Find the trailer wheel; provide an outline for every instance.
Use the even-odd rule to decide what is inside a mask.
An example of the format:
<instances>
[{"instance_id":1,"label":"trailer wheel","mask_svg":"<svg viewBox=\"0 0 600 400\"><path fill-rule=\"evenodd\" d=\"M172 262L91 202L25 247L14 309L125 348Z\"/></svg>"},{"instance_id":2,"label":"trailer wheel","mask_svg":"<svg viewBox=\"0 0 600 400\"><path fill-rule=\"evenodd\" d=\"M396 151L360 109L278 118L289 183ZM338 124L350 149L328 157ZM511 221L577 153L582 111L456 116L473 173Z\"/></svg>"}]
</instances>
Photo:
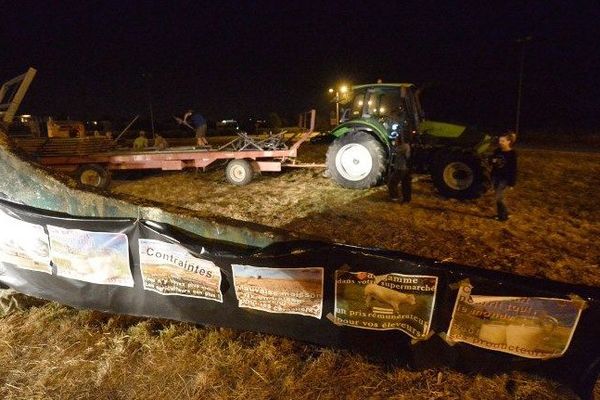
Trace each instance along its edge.
<instances>
[{"instance_id":1,"label":"trailer wheel","mask_svg":"<svg viewBox=\"0 0 600 400\"><path fill-rule=\"evenodd\" d=\"M88 164L80 167L76 172L78 181L83 185L97 188L102 189L106 189L110 184L110 174L107 169L97 164Z\"/></svg>"},{"instance_id":2,"label":"trailer wheel","mask_svg":"<svg viewBox=\"0 0 600 400\"><path fill-rule=\"evenodd\" d=\"M241 159L235 159L230 161L227 165L225 172L226 177L229 182L234 185L241 186L248 184L252 180L254 173L252 166L247 160Z\"/></svg>"}]
</instances>

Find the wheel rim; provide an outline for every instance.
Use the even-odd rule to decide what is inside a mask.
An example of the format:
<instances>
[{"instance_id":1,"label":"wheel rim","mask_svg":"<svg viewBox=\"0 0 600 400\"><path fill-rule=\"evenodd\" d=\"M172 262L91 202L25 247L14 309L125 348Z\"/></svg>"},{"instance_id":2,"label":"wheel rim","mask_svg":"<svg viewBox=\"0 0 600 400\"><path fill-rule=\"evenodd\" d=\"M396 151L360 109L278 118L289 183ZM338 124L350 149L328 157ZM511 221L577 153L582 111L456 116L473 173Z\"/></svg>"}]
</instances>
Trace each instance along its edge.
<instances>
[{"instance_id":1,"label":"wheel rim","mask_svg":"<svg viewBox=\"0 0 600 400\"><path fill-rule=\"evenodd\" d=\"M102 181L102 177L97 171L93 170L85 170L85 171L81 173L80 178L81 183L85 185L90 186L98 187L100 186Z\"/></svg>"},{"instance_id":2,"label":"wheel rim","mask_svg":"<svg viewBox=\"0 0 600 400\"><path fill-rule=\"evenodd\" d=\"M451 189L458 190L464 190L470 187L473 183L474 179L473 170L466 164L462 162L452 162L446 166L443 173L444 181Z\"/></svg>"},{"instance_id":3,"label":"wheel rim","mask_svg":"<svg viewBox=\"0 0 600 400\"><path fill-rule=\"evenodd\" d=\"M245 179L247 174L245 169L241 166L237 165L234 165L230 170L230 176L233 181L237 182L241 182Z\"/></svg>"},{"instance_id":4,"label":"wheel rim","mask_svg":"<svg viewBox=\"0 0 600 400\"><path fill-rule=\"evenodd\" d=\"M337 170L343 178L352 181L358 181L363 179L371 172L373 165L373 160L369 151L365 146L355 143L344 145L337 153L335 159L335 165Z\"/></svg>"}]
</instances>

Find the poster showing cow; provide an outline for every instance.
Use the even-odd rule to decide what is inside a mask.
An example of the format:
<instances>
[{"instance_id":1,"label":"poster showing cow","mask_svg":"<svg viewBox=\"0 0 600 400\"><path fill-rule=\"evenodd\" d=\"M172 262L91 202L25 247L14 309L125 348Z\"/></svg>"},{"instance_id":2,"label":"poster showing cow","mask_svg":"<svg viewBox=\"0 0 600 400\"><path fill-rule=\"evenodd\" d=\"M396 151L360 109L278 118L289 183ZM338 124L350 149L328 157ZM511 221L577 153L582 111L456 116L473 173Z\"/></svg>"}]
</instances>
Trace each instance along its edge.
<instances>
[{"instance_id":1,"label":"poster showing cow","mask_svg":"<svg viewBox=\"0 0 600 400\"><path fill-rule=\"evenodd\" d=\"M151 239L139 239L140 264L144 289L166 295L175 295L200 298L219 302L223 302L223 297L220 289L221 283L221 270L211 261L195 257L182 246Z\"/></svg>"},{"instance_id":2,"label":"poster showing cow","mask_svg":"<svg viewBox=\"0 0 600 400\"><path fill-rule=\"evenodd\" d=\"M434 276L414 275L406 275L395 273L377 275L367 272L352 272L337 270L335 277L335 305L334 320L336 324L371 330L399 330L416 339L423 339L428 336L434 309L438 278Z\"/></svg>"},{"instance_id":3,"label":"poster showing cow","mask_svg":"<svg viewBox=\"0 0 600 400\"><path fill-rule=\"evenodd\" d=\"M127 235L120 233L95 232L76 229L69 229L56 226L48 225L48 229L50 240L50 255L52 262L56 267L58 276L98 284L133 287L134 283L130 268L129 259L128 240Z\"/></svg>"},{"instance_id":4,"label":"poster showing cow","mask_svg":"<svg viewBox=\"0 0 600 400\"><path fill-rule=\"evenodd\" d=\"M323 283L324 269L319 267L303 268L274 268L232 264L236 296L239 302L239 306L273 313L297 314L321 319L323 304Z\"/></svg>"}]
</instances>

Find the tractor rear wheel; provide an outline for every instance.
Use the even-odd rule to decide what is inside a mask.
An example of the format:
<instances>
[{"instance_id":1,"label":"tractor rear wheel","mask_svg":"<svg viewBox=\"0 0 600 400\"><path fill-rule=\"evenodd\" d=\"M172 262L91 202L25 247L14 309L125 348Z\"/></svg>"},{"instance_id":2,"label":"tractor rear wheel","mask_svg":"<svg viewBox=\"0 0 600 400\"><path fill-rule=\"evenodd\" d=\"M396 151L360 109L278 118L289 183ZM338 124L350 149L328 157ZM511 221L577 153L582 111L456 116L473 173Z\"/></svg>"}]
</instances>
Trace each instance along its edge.
<instances>
[{"instance_id":1,"label":"tractor rear wheel","mask_svg":"<svg viewBox=\"0 0 600 400\"><path fill-rule=\"evenodd\" d=\"M434 185L441 195L445 197L460 199L471 199L479 197L485 189L484 169L483 169L480 158L473 154L458 152L454 152L441 155L434 161L431 173Z\"/></svg>"},{"instance_id":2,"label":"tractor rear wheel","mask_svg":"<svg viewBox=\"0 0 600 400\"><path fill-rule=\"evenodd\" d=\"M110 184L110 174L108 170L100 165L96 164L86 164L88 165L83 165L78 169L76 173L77 179L82 185L102 189L107 189Z\"/></svg>"},{"instance_id":3,"label":"tractor rear wheel","mask_svg":"<svg viewBox=\"0 0 600 400\"><path fill-rule=\"evenodd\" d=\"M335 140L329 147L327 153L327 167L331 178L340 185L347 188L364 189L372 187L378 184L382 181L386 168L387 157L384 147L375 137L364 131L353 131Z\"/></svg>"}]
</instances>

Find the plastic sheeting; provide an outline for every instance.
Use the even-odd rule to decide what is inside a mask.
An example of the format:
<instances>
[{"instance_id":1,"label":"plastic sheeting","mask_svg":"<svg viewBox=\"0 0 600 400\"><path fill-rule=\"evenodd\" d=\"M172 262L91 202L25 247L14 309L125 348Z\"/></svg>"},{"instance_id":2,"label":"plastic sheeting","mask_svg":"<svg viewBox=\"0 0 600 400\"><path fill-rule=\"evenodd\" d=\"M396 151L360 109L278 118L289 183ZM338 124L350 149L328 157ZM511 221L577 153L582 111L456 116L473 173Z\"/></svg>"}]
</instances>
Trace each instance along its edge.
<instances>
[{"instance_id":1,"label":"plastic sheeting","mask_svg":"<svg viewBox=\"0 0 600 400\"><path fill-rule=\"evenodd\" d=\"M123 218L79 218L0 200L0 252L0 282L20 292L78 307L141 316L157 317L275 334L323 345L349 349L382 360L406 363L415 367L449 366L459 370L488 373L519 369L546 375L570 385L582 397L589 398L600 367L600 302L599 288L560 283L436 261L393 251L361 248L314 241L287 241L260 247L206 238L170 225L147 220Z\"/></svg>"}]
</instances>

